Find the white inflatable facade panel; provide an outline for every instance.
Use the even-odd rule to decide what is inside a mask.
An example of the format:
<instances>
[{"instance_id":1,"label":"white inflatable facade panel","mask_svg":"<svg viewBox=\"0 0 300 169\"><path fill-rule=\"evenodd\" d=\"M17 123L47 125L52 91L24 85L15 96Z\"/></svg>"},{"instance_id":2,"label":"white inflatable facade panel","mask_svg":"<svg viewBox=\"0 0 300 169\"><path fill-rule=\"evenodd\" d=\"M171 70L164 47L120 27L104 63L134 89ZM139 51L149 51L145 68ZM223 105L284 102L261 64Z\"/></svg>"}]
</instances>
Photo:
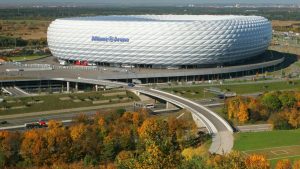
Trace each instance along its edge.
<instances>
[{"instance_id":1,"label":"white inflatable facade panel","mask_svg":"<svg viewBox=\"0 0 300 169\"><path fill-rule=\"evenodd\" d=\"M60 59L69 60L86 60L92 62L97 62L115 64L134 64L157 65L194 65L217 64L241 60L261 54L267 49L272 37L272 30L270 22L265 18L260 16L210 15L127 15L123 16L107 16L85 17L69 18L57 19L50 24L47 35L49 48L54 56Z\"/></svg>"}]
</instances>

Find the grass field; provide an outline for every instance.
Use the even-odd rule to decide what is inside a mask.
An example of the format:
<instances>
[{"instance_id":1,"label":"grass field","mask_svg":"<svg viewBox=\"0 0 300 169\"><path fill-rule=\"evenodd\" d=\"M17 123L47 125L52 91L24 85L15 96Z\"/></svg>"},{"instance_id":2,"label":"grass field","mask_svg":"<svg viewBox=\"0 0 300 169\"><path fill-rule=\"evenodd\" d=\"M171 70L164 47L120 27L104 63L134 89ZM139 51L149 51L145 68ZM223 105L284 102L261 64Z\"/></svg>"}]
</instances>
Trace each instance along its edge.
<instances>
[{"instance_id":1,"label":"grass field","mask_svg":"<svg viewBox=\"0 0 300 169\"><path fill-rule=\"evenodd\" d=\"M299 90L300 88L300 80L296 80L294 84L289 84L288 82L284 81L280 82L262 83L241 84L234 84L216 85L198 86L178 87L168 88L164 88L163 90L192 99L199 99L207 97L212 97L216 95L207 92L203 93L205 88L215 87L219 88L224 91L228 91L235 92L238 94L245 94L252 93L269 91L284 90L292 90L290 89Z\"/></svg>"},{"instance_id":2,"label":"grass field","mask_svg":"<svg viewBox=\"0 0 300 169\"><path fill-rule=\"evenodd\" d=\"M270 161L273 166L278 160L283 159L290 159L291 161L300 159L300 129L296 130L282 130L263 132L243 133L239 133L235 135L235 139L234 148L236 150L242 151L245 155L252 154L264 154Z\"/></svg>"},{"instance_id":3,"label":"grass field","mask_svg":"<svg viewBox=\"0 0 300 169\"><path fill-rule=\"evenodd\" d=\"M26 61L38 59L39 59L47 56L45 55L31 55L29 56L17 56L9 57L9 59L11 59L13 61Z\"/></svg>"},{"instance_id":4,"label":"grass field","mask_svg":"<svg viewBox=\"0 0 300 169\"><path fill-rule=\"evenodd\" d=\"M5 102L0 103L0 116L3 115L17 114L35 112L66 109L71 108L85 107L117 103L135 101L133 100L138 100L137 96L130 92L121 95L107 96L103 94L108 93L119 92L117 91L107 91L105 92L89 92L85 93L63 94L54 94L41 96L19 97L11 97L5 98Z\"/></svg>"}]
</instances>

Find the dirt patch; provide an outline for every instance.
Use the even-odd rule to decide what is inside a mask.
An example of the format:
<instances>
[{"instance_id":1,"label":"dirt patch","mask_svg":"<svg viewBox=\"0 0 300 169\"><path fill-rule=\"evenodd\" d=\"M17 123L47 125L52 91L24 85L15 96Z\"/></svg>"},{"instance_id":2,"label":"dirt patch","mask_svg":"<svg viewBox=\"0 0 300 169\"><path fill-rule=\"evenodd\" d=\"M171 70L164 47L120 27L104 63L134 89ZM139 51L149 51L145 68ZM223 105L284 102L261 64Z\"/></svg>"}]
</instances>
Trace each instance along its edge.
<instances>
[{"instance_id":1,"label":"dirt patch","mask_svg":"<svg viewBox=\"0 0 300 169\"><path fill-rule=\"evenodd\" d=\"M284 21L276 20L272 20L272 26L289 26L295 24L300 24L300 21Z\"/></svg>"}]
</instances>

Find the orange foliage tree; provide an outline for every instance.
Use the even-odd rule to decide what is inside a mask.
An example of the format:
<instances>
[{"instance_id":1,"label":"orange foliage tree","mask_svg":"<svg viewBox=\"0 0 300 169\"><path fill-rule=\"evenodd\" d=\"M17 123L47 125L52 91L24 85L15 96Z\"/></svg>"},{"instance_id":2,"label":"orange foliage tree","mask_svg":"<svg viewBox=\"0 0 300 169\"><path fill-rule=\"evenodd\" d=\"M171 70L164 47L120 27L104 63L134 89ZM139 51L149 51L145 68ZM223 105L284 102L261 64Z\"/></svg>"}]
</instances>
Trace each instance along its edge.
<instances>
[{"instance_id":1,"label":"orange foliage tree","mask_svg":"<svg viewBox=\"0 0 300 169\"><path fill-rule=\"evenodd\" d=\"M270 167L270 165L268 161L265 156L261 155L253 154L254 155L249 155L245 160L245 164L247 169L269 169Z\"/></svg>"},{"instance_id":2,"label":"orange foliage tree","mask_svg":"<svg viewBox=\"0 0 300 169\"><path fill-rule=\"evenodd\" d=\"M237 114L237 118L239 122L244 123L247 121L248 121L249 117L249 114L247 105L245 103L241 103L239 109L239 110Z\"/></svg>"},{"instance_id":3,"label":"orange foliage tree","mask_svg":"<svg viewBox=\"0 0 300 169\"><path fill-rule=\"evenodd\" d=\"M293 168L294 169L300 169L300 160L296 160L298 161L294 161Z\"/></svg>"},{"instance_id":4,"label":"orange foliage tree","mask_svg":"<svg viewBox=\"0 0 300 169\"><path fill-rule=\"evenodd\" d=\"M26 162L35 164L35 165L39 166L43 164L44 164L45 160L49 158L49 154L47 152L47 146L46 141L43 135L45 132L44 128L43 130L32 130L26 131L23 135L23 140L22 142L20 151L22 155Z\"/></svg>"},{"instance_id":5,"label":"orange foliage tree","mask_svg":"<svg viewBox=\"0 0 300 169\"><path fill-rule=\"evenodd\" d=\"M275 169L292 169L292 166L290 160L286 159L282 160L279 160L276 164Z\"/></svg>"}]
</instances>

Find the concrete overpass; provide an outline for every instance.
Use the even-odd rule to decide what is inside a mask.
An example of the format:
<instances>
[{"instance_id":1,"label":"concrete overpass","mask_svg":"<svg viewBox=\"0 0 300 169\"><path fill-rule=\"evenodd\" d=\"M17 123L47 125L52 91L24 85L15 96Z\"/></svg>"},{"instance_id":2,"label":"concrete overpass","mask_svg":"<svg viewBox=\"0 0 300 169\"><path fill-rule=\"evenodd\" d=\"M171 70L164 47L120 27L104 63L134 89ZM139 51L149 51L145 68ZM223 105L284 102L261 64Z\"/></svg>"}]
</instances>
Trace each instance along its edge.
<instances>
[{"instance_id":1,"label":"concrete overpass","mask_svg":"<svg viewBox=\"0 0 300 169\"><path fill-rule=\"evenodd\" d=\"M233 134L233 130L229 123L221 117L212 111L203 106L192 101L172 94L158 90L145 88L141 87L135 87L130 89L138 95L143 94L158 98L166 101L191 111L194 120L199 127L206 127L208 131L212 136L212 144L209 150L211 153L222 154L230 152L233 146L233 140L234 142Z\"/></svg>"}]
</instances>

